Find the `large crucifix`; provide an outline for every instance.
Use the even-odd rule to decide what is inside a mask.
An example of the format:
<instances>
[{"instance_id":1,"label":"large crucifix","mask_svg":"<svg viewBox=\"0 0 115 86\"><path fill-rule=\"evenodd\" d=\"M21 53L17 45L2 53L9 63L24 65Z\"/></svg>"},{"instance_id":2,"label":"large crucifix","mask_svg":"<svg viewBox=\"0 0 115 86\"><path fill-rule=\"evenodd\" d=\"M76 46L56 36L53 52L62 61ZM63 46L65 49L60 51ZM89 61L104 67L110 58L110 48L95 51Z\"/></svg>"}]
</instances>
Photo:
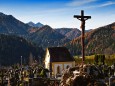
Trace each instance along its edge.
<instances>
[{"instance_id":1,"label":"large crucifix","mask_svg":"<svg viewBox=\"0 0 115 86\"><path fill-rule=\"evenodd\" d=\"M85 51L84 46L85 48L84 42L85 36L84 38L85 28L85 22L86 20L91 18L91 16L84 16L84 12L85 11L81 10L81 15L74 15L74 18L76 18L81 21L81 27L80 27L82 30L82 36L81 40L82 50L82 63L84 63L85 59L85 52L84 54Z\"/></svg>"}]
</instances>

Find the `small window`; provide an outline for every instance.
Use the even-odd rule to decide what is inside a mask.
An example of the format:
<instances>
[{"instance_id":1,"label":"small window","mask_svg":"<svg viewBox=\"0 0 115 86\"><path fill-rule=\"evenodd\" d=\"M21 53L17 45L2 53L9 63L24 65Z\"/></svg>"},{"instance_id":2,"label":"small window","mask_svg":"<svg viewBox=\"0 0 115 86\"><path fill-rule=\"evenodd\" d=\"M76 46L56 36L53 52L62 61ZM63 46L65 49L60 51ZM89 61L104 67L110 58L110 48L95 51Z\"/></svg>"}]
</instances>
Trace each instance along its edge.
<instances>
[{"instance_id":1,"label":"small window","mask_svg":"<svg viewBox=\"0 0 115 86\"><path fill-rule=\"evenodd\" d=\"M60 74L60 66L57 66L57 74Z\"/></svg>"}]
</instances>

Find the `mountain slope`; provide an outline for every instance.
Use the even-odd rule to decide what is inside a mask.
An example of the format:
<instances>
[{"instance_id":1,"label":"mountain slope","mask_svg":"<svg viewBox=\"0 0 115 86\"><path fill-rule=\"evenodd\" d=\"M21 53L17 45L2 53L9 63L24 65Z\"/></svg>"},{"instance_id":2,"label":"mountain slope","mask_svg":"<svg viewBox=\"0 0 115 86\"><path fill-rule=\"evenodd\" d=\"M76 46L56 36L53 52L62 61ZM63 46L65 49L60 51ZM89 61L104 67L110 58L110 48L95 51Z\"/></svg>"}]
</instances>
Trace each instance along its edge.
<instances>
[{"instance_id":1,"label":"mountain slope","mask_svg":"<svg viewBox=\"0 0 115 86\"><path fill-rule=\"evenodd\" d=\"M35 58L38 59L39 59L38 56L42 57L43 51L43 49L37 46L35 46L32 44L28 42L24 39L22 37L18 37L11 35L13 36L9 35L0 35L0 65L11 65L19 63L20 65L20 60L22 55L23 64L28 64L29 58L30 53L32 53Z\"/></svg>"},{"instance_id":2,"label":"mountain slope","mask_svg":"<svg viewBox=\"0 0 115 86\"><path fill-rule=\"evenodd\" d=\"M56 31L62 34L62 35L66 35L68 32L72 31L72 28L56 28L55 31Z\"/></svg>"},{"instance_id":3,"label":"mountain slope","mask_svg":"<svg viewBox=\"0 0 115 86\"><path fill-rule=\"evenodd\" d=\"M39 45L40 45L45 48L51 46L49 47L54 46L58 46L64 44L65 42L69 42L71 40L68 39L63 35L57 32L49 26L47 25L46 25L42 27L37 30L36 32L29 35L30 38L28 39L32 39L31 40Z\"/></svg>"},{"instance_id":4,"label":"mountain slope","mask_svg":"<svg viewBox=\"0 0 115 86\"><path fill-rule=\"evenodd\" d=\"M95 54L95 53L100 54L114 54L115 52L115 23L111 23L113 24L106 25L108 26L100 27L85 34L85 49L86 47L85 51L86 55ZM77 38L68 43L65 44L66 47L68 47L72 54L77 55L81 55L81 36Z\"/></svg>"},{"instance_id":5,"label":"mountain slope","mask_svg":"<svg viewBox=\"0 0 115 86\"><path fill-rule=\"evenodd\" d=\"M0 13L0 33L10 34L23 35L28 34L28 29L32 28L26 24L25 24L22 22L18 20L11 15L6 15L2 13Z\"/></svg>"},{"instance_id":6,"label":"mountain slope","mask_svg":"<svg viewBox=\"0 0 115 86\"><path fill-rule=\"evenodd\" d=\"M59 29L60 28L56 29L55 30L65 36L69 39L71 40L75 38L80 36L81 32L79 29L73 28L75 29L71 28L61 28Z\"/></svg>"},{"instance_id":7,"label":"mountain slope","mask_svg":"<svg viewBox=\"0 0 115 86\"><path fill-rule=\"evenodd\" d=\"M46 48L48 46L59 46L65 43L66 42L71 41L69 40L64 36L61 34L57 32L47 25L43 27L39 28L38 29L38 25L43 25L39 23L35 24L31 22L30 23L34 25L36 25L36 27L32 27L26 24L25 24L22 22L18 20L11 15L6 15L2 13L0 13L0 33L3 34L7 34L11 35L22 36L27 39L34 42L36 44L41 45L41 46Z\"/></svg>"},{"instance_id":8,"label":"mountain slope","mask_svg":"<svg viewBox=\"0 0 115 86\"><path fill-rule=\"evenodd\" d=\"M77 29L71 29L73 30L67 33L66 34L65 36L70 39L73 40L75 38L80 36L81 35L81 31Z\"/></svg>"}]
</instances>

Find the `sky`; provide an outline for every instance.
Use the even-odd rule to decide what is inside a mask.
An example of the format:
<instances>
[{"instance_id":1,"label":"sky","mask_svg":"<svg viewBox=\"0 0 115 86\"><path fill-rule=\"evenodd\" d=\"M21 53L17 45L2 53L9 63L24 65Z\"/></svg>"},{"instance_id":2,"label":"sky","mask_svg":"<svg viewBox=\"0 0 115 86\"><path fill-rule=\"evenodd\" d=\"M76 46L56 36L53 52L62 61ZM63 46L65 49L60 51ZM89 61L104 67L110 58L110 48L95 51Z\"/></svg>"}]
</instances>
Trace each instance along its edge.
<instances>
[{"instance_id":1,"label":"sky","mask_svg":"<svg viewBox=\"0 0 115 86\"><path fill-rule=\"evenodd\" d=\"M82 9L83 11L84 9L84 15L89 16L91 16L91 19L88 19L86 22L86 29L94 29L111 23L115 22L115 0L0 0L0 12L4 12L3 13L8 15L12 15L17 19L25 23L29 22L31 21L35 23L40 22L45 25L45 24L49 25L53 28L76 28L80 29L80 26L81 22L77 19L72 16L76 15L80 15Z\"/></svg>"}]
</instances>

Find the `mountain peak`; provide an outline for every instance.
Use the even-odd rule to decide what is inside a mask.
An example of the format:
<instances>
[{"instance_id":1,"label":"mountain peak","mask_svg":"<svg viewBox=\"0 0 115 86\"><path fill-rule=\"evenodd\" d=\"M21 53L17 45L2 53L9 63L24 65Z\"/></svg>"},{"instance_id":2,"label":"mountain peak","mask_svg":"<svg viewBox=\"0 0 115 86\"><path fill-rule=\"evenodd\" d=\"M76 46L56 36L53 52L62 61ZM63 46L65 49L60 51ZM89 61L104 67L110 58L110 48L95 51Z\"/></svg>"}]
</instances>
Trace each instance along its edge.
<instances>
[{"instance_id":1,"label":"mountain peak","mask_svg":"<svg viewBox=\"0 0 115 86\"><path fill-rule=\"evenodd\" d=\"M45 25L40 28L40 29L45 30L53 30L49 25Z\"/></svg>"},{"instance_id":2,"label":"mountain peak","mask_svg":"<svg viewBox=\"0 0 115 86\"><path fill-rule=\"evenodd\" d=\"M34 26L36 24L31 21L27 23L29 26L34 27Z\"/></svg>"},{"instance_id":3,"label":"mountain peak","mask_svg":"<svg viewBox=\"0 0 115 86\"><path fill-rule=\"evenodd\" d=\"M38 24L42 24L39 22L35 23Z\"/></svg>"},{"instance_id":4,"label":"mountain peak","mask_svg":"<svg viewBox=\"0 0 115 86\"><path fill-rule=\"evenodd\" d=\"M48 25L44 25L43 27L52 28Z\"/></svg>"},{"instance_id":5,"label":"mountain peak","mask_svg":"<svg viewBox=\"0 0 115 86\"><path fill-rule=\"evenodd\" d=\"M37 27L42 27L43 25L43 24L39 22L34 25Z\"/></svg>"},{"instance_id":6,"label":"mountain peak","mask_svg":"<svg viewBox=\"0 0 115 86\"><path fill-rule=\"evenodd\" d=\"M1 12L0 13L1 18L3 16L7 16L7 15Z\"/></svg>"},{"instance_id":7,"label":"mountain peak","mask_svg":"<svg viewBox=\"0 0 115 86\"><path fill-rule=\"evenodd\" d=\"M43 26L43 24L39 22L37 23L36 24L31 21L27 23L29 26L34 27L38 27L39 28Z\"/></svg>"},{"instance_id":8,"label":"mountain peak","mask_svg":"<svg viewBox=\"0 0 115 86\"><path fill-rule=\"evenodd\" d=\"M11 15L7 15L1 12L0 11L0 16L3 17L10 17L15 18Z\"/></svg>"},{"instance_id":9,"label":"mountain peak","mask_svg":"<svg viewBox=\"0 0 115 86\"><path fill-rule=\"evenodd\" d=\"M0 33L11 34L18 34L22 35L27 34L27 31L30 27L17 19L11 15L7 15L1 12L0 13L0 27L1 25L0 29Z\"/></svg>"},{"instance_id":10,"label":"mountain peak","mask_svg":"<svg viewBox=\"0 0 115 86\"><path fill-rule=\"evenodd\" d=\"M34 24L31 20L30 22L27 22L33 24Z\"/></svg>"}]
</instances>

